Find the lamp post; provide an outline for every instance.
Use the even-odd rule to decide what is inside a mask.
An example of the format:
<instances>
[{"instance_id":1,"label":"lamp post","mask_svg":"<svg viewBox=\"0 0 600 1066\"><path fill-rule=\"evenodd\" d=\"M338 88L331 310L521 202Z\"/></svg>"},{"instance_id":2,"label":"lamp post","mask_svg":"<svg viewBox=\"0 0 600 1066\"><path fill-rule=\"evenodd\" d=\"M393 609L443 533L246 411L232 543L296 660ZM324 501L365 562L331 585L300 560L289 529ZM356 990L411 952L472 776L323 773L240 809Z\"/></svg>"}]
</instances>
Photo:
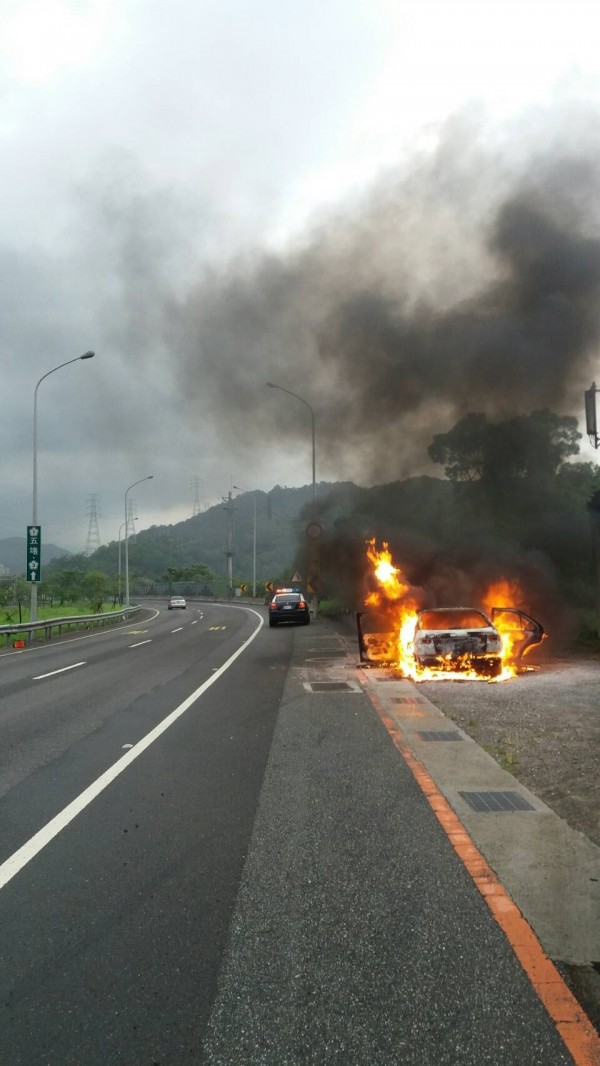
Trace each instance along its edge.
<instances>
[{"instance_id":1,"label":"lamp post","mask_svg":"<svg viewBox=\"0 0 600 1066\"><path fill-rule=\"evenodd\" d=\"M253 597L256 598L256 497L254 494L253 499ZM245 490L237 486L233 486L234 490L246 493L251 490ZM257 490L252 490L254 492Z\"/></svg>"},{"instance_id":2,"label":"lamp post","mask_svg":"<svg viewBox=\"0 0 600 1066\"><path fill-rule=\"evenodd\" d=\"M316 518L316 461L315 438L315 416L314 411L310 404L302 397L288 389L267 381L267 386L273 389L277 389L286 393L297 399L307 407L311 415L312 437L312 493L314 518Z\"/></svg>"},{"instance_id":3,"label":"lamp post","mask_svg":"<svg viewBox=\"0 0 600 1066\"><path fill-rule=\"evenodd\" d=\"M127 503L127 497L130 490L140 483L153 478L153 475L149 475L131 484L126 490L125 495L125 568L125 603L126 607L130 607L129 582L129 571L128 548L128 526Z\"/></svg>"},{"instance_id":4,"label":"lamp post","mask_svg":"<svg viewBox=\"0 0 600 1066\"><path fill-rule=\"evenodd\" d=\"M303 397L288 389L267 381L267 386L273 389L277 389L297 399L307 407L311 416L312 438L312 499L313 521L315 525L317 516L316 503L316 459L315 436L315 416L313 408ZM313 616L316 619L318 598L315 592L312 598L312 606ZM315 542L312 549L316 557L314 561L318 563L318 547Z\"/></svg>"},{"instance_id":5,"label":"lamp post","mask_svg":"<svg viewBox=\"0 0 600 1066\"><path fill-rule=\"evenodd\" d=\"M56 366L43 375L36 383L34 391L33 422L33 481L32 504L32 526L37 526L38 522L37 515L37 412L37 394L40 383L51 374L64 367L78 361L93 358L95 354L92 350ZM31 580L31 597L30 618L31 622L37 621L37 582Z\"/></svg>"},{"instance_id":6,"label":"lamp post","mask_svg":"<svg viewBox=\"0 0 600 1066\"><path fill-rule=\"evenodd\" d=\"M118 595L118 600L120 604L120 531L125 529L127 525L127 522L121 522L118 531L118 579L117 583ZM138 517L134 514L134 518Z\"/></svg>"}]
</instances>

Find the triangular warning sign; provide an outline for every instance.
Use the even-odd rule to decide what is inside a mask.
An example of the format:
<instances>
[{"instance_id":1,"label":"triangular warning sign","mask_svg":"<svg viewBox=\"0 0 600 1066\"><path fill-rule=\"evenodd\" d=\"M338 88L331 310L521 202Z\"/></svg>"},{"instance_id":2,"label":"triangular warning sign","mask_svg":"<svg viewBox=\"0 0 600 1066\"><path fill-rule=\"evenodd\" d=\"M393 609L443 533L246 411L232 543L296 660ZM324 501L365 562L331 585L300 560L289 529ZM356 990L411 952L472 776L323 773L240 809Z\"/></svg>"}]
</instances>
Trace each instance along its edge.
<instances>
[{"instance_id":1,"label":"triangular warning sign","mask_svg":"<svg viewBox=\"0 0 600 1066\"><path fill-rule=\"evenodd\" d=\"M293 575L290 582L295 583L300 582L302 579L301 575L297 570Z\"/></svg>"}]
</instances>

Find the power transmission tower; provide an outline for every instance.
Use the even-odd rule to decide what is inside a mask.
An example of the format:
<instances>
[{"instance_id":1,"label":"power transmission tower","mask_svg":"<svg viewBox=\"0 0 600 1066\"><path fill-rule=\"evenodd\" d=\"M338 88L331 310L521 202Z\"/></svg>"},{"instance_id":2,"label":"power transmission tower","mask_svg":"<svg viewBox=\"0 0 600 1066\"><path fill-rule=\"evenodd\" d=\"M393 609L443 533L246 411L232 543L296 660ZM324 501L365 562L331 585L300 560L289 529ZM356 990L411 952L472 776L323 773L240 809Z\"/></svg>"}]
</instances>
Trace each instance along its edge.
<instances>
[{"instance_id":1,"label":"power transmission tower","mask_svg":"<svg viewBox=\"0 0 600 1066\"><path fill-rule=\"evenodd\" d=\"M95 551L100 547L100 536L97 518L98 516L97 497L94 493L86 498L86 513L89 518L88 530L84 554L89 557Z\"/></svg>"},{"instance_id":2,"label":"power transmission tower","mask_svg":"<svg viewBox=\"0 0 600 1066\"><path fill-rule=\"evenodd\" d=\"M201 489L203 486L203 479L196 476L194 476L191 482L193 493L193 516L200 514L200 497Z\"/></svg>"}]
</instances>

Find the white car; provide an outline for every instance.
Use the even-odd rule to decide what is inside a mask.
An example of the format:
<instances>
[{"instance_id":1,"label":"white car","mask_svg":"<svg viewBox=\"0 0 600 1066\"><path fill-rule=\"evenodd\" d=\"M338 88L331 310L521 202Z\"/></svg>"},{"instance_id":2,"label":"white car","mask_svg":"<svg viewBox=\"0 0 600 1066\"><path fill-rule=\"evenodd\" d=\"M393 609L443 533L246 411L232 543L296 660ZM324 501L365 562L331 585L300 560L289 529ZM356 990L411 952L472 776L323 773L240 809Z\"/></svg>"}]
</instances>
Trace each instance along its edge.
<instances>
[{"instance_id":1,"label":"white car","mask_svg":"<svg viewBox=\"0 0 600 1066\"><path fill-rule=\"evenodd\" d=\"M545 638L544 626L524 612L512 607L492 607L489 618L480 608L468 607L425 609L418 614L413 637L406 649L413 657L418 668L429 667L454 671L471 668L488 676L498 676L502 671L503 658L514 663L520 660L529 648L539 645ZM398 662L399 631L390 630L390 615L369 611L356 614L360 656L362 662L383 664Z\"/></svg>"},{"instance_id":2,"label":"white car","mask_svg":"<svg viewBox=\"0 0 600 1066\"><path fill-rule=\"evenodd\" d=\"M456 670L467 666L477 671L481 671L491 676L496 676L501 672L503 644L501 635L490 619L477 608L437 608L421 611L418 616L413 641L413 654L417 666Z\"/></svg>"},{"instance_id":3,"label":"white car","mask_svg":"<svg viewBox=\"0 0 600 1066\"><path fill-rule=\"evenodd\" d=\"M168 606L168 610L177 609L186 609L187 604L185 598L181 596L173 596L169 599Z\"/></svg>"}]
</instances>

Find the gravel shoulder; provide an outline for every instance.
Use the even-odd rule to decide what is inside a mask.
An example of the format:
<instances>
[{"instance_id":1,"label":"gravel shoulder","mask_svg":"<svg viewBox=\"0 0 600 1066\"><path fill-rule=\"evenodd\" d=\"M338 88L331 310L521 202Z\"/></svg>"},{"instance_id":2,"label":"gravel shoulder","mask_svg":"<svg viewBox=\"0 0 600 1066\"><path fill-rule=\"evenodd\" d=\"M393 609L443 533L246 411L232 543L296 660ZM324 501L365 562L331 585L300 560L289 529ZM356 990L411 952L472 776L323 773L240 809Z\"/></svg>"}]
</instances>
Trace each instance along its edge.
<instances>
[{"instance_id":1,"label":"gravel shoulder","mask_svg":"<svg viewBox=\"0 0 600 1066\"><path fill-rule=\"evenodd\" d=\"M526 671L510 681L490 684L464 681L425 682L418 689L497 760L500 765L529 789L572 827L600 846L600 657L547 657ZM600 1033L600 963L599 959L593 966L579 967L562 965L563 974Z\"/></svg>"},{"instance_id":2,"label":"gravel shoulder","mask_svg":"<svg viewBox=\"0 0 600 1066\"><path fill-rule=\"evenodd\" d=\"M600 658L550 658L507 682L484 684L466 681L426 682L419 686L433 703L451 718L497 761L574 828L582 832L600 846Z\"/></svg>"}]
</instances>

